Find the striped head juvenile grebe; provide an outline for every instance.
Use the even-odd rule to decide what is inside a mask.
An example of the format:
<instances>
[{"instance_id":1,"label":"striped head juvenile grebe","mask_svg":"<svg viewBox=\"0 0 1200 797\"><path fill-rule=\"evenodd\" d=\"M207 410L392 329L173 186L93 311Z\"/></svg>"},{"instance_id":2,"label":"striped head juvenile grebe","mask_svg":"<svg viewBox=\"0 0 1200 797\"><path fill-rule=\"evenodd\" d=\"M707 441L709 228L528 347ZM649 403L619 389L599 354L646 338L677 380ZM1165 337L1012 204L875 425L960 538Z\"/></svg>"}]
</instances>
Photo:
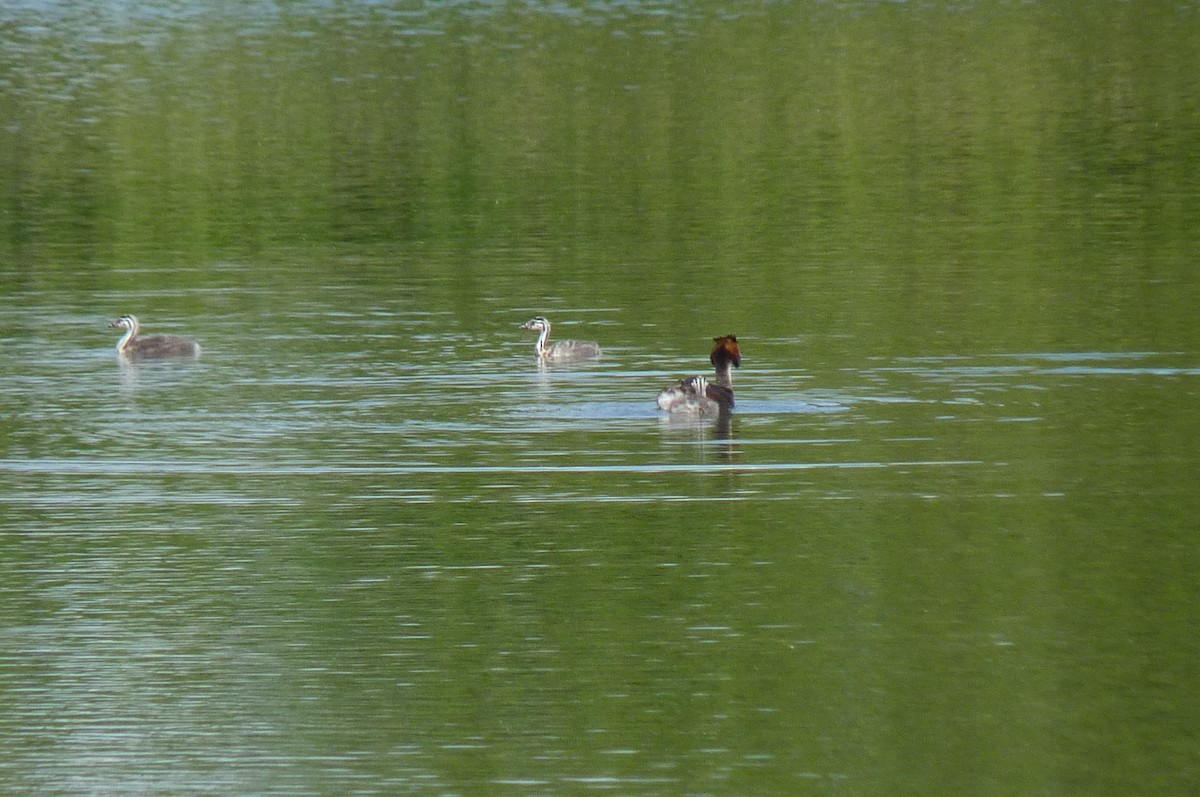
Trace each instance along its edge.
<instances>
[{"instance_id":1,"label":"striped head juvenile grebe","mask_svg":"<svg viewBox=\"0 0 1200 797\"><path fill-rule=\"evenodd\" d=\"M200 346L194 341L180 336L159 334L143 336L139 336L140 326L137 317L130 315L124 315L109 324L109 328L119 328L127 330L116 344L117 351L123 357L131 359L144 359L182 357L194 357L200 355Z\"/></svg>"},{"instance_id":2,"label":"striped head juvenile grebe","mask_svg":"<svg viewBox=\"0 0 1200 797\"><path fill-rule=\"evenodd\" d=\"M703 415L726 413L735 406L730 366L740 367L741 356L736 336L728 335L715 338L710 360L715 370L715 377L695 376L684 379L660 391L657 397L657 404L660 409L672 413Z\"/></svg>"},{"instance_id":3,"label":"striped head juvenile grebe","mask_svg":"<svg viewBox=\"0 0 1200 797\"><path fill-rule=\"evenodd\" d=\"M601 348L597 343L589 341L566 340L549 343L548 339L551 331L551 324L544 316L536 316L519 327L526 330L536 330L540 333L535 345L535 351L540 361L560 362L601 357Z\"/></svg>"}]
</instances>

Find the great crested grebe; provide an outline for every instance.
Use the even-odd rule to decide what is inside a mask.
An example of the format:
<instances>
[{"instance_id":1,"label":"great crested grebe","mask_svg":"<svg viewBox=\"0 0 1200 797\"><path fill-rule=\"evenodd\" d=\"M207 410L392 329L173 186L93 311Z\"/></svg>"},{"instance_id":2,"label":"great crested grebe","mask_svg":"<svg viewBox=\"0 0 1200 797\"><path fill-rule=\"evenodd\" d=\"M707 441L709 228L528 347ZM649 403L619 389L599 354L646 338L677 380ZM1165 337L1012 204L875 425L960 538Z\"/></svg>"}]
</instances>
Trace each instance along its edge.
<instances>
[{"instance_id":1,"label":"great crested grebe","mask_svg":"<svg viewBox=\"0 0 1200 797\"><path fill-rule=\"evenodd\" d=\"M167 358L176 357L194 357L199 355L200 347L196 342L180 336L155 334L142 337L139 333L140 326L136 316L124 315L109 324L109 328L121 328L127 331L117 342L116 349L121 356L133 359Z\"/></svg>"},{"instance_id":2,"label":"great crested grebe","mask_svg":"<svg viewBox=\"0 0 1200 797\"><path fill-rule=\"evenodd\" d=\"M657 402L659 408L672 413L707 415L727 412L733 408L734 402L730 366L740 367L741 356L736 336L728 335L715 338L710 360L715 369L715 377L695 376L684 379L658 393Z\"/></svg>"},{"instance_id":3,"label":"great crested grebe","mask_svg":"<svg viewBox=\"0 0 1200 797\"><path fill-rule=\"evenodd\" d=\"M535 330L541 332L535 344L535 352L540 360L561 362L565 361L596 358L601 356L601 348L597 343L588 341L566 340L548 343L551 327L550 323L544 316L537 316L523 324L520 329Z\"/></svg>"}]
</instances>

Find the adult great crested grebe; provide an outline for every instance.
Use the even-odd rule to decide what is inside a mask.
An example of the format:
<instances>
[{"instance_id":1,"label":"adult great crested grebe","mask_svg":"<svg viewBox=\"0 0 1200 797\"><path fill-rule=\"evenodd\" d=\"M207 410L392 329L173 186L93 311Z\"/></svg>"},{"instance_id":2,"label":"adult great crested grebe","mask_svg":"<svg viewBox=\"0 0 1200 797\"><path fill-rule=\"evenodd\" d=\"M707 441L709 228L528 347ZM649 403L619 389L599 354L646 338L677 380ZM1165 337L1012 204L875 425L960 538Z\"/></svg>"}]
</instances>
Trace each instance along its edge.
<instances>
[{"instance_id":1,"label":"adult great crested grebe","mask_svg":"<svg viewBox=\"0 0 1200 797\"><path fill-rule=\"evenodd\" d=\"M541 332L535 344L535 351L540 361L561 362L575 360L596 358L601 356L601 348L597 343L588 341L566 340L548 343L551 327L550 323L544 316L537 316L523 324L520 329L535 330Z\"/></svg>"},{"instance_id":2,"label":"adult great crested grebe","mask_svg":"<svg viewBox=\"0 0 1200 797\"><path fill-rule=\"evenodd\" d=\"M670 413L708 415L727 412L733 408L734 402L730 366L740 367L741 356L736 336L728 335L715 338L710 360L715 369L715 377L695 376L684 379L660 391L657 397L658 407Z\"/></svg>"},{"instance_id":3,"label":"adult great crested grebe","mask_svg":"<svg viewBox=\"0 0 1200 797\"><path fill-rule=\"evenodd\" d=\"M131 315L124 315L109 324L109 328L121 328L126 330L125 334L117 341L116 348L120 356L132 359L145 359L179 357L194 357L199 355L200 347L196 342L180 336L159 334L144 336L139 336L140 325L136 317Z\"/></svg>"}]
</instances>

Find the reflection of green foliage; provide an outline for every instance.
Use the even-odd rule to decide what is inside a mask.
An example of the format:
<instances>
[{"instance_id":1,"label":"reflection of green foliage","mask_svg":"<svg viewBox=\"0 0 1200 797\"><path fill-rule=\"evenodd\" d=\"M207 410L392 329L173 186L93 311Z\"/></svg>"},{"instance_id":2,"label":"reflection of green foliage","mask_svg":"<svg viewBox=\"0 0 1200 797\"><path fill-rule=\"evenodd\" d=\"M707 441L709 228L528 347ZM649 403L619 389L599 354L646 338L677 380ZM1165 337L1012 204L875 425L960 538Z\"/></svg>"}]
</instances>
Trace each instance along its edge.
<instances>
[{"instance_id":1,"label":"reflection of green foliage","mask_svg":"<svg viewBox=\"0 0 1200 797\"><path fill-rule=\"evenodd\" d=\"M1081 4L1069 14L1041 6L939 11L862 3L831 9L764 8L732 19L690 7L675 15L498 10L394 16L369 8L229 17L224 8L135 20L97 11L36 28L16 18L0 29L2 98L0 254L16 262L54 259L81 262L172 256L188 261L271 257L283 249L440 247L461 251L464 262L487 250L609 288L624 307L663 295L703 274L720 274L731 300L799 298L812 290L847 298L815 309L831 324L861 311L860 285L879 288L895 311L934 301L934 315L972 309L997 326L1049 316L1059 302L1112 302L1090 292L1097 269L1157 271L1196 243L1197 127L1194 83L1200 24L1184 10ZM976 274L987 269L1011 269L1011 296L984 293ZM795 320L785 305L761 316ZM873 320L905 328L904 318ZM1166 263L1141 260L1147 249ZM700 305L671 308L683 316Z\"/></svg>"}]
</instances>

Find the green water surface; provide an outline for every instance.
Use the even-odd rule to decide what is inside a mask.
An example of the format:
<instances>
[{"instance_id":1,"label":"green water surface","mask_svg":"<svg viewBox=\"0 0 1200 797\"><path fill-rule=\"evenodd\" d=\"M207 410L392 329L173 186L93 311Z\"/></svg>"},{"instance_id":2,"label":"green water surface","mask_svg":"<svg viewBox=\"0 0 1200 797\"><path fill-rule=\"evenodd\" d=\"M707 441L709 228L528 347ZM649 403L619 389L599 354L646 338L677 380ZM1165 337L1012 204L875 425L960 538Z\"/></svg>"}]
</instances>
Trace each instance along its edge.
<instances>
[{"instance_id":1,"label":"green water surface","mask_svg":"<svg viewBox=\"0 0 1200 797\"><path fill-rule=\"evenodd\" d=\"M28 3L0 6L0 739L0 791L25 794L189 794L1188 795L1200 788L1199 495L1200 10L1187 3ZM653 393L670 379L705 370L710 337L733 332L743 343L736 413L729 425L672 423L656 416ZM124 311L204 345L200 361L121 367L106 322ZM600 340L605 358L568 369L538 370L523 320L548 314L558 336Z\"/></svg>"}]
</instances>

